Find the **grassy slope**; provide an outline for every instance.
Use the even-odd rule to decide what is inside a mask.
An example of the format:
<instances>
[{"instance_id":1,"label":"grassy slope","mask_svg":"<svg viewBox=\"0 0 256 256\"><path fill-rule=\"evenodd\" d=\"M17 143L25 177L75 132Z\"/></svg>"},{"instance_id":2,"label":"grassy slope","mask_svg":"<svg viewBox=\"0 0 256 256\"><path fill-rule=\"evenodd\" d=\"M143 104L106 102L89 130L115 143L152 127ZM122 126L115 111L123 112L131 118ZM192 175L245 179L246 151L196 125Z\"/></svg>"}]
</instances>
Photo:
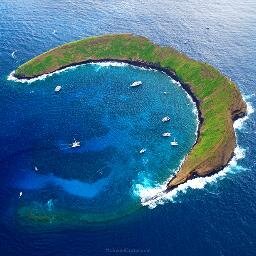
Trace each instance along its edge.
<instances>
[{"instance_id":1,"label":"grassy slope","mask_svg":"<svg viewBox=\"0 0 256 256\"><path fill-rule=\"evenodd\" d=\"M193 60L172 48L162 47L154 44L144 37L135 36L130 34L122 34L120 35L107 35L98 37L94 37L70 43L51 50L33 59L19 67L14 74L18 77L34 77L42 74L47 73L68 65L81 62L90 59L114 59L140 61L156 64L175 72L181 81L189 85L194 94L200 102L200 108L204 121L200 130L200 137L197 144L194 146L176 177L170 183L170 188L185 181L191 176L193 172L202 176L207 174L221 166L226 164L233 152L235 144L235 138L233 129L231 116L234 111L240 112L247 111L241 96L234 83L210 65Z\"/></svg>"}]
</instances>

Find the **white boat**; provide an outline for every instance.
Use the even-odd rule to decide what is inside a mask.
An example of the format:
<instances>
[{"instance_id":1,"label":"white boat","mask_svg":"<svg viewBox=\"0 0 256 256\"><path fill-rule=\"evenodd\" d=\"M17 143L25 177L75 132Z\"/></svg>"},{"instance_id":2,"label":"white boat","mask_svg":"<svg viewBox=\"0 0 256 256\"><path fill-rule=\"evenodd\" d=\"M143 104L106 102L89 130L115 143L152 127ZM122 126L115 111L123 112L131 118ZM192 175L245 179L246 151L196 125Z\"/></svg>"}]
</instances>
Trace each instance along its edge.
<instances>
[{"instance_id":1,"label":"white boat","mask_svg":"<svg viewBox=\"0 0 256 256\"><path fill-rule=\"evenodd\" d=\"M20 198L23 194L23 192L20 192L19 195Z\"/></svg>"},{"instance_id":2,"label":"white boat","mask_svg":"<svg viewBox=\"0 0 256 256\"><path fill-rule=\"evenodd\" d=\"M165 91L163 93L166 95L169 93Z\"/></svg>"},{"instance_id":3,"label":"white boat","mask_svg":"<svg viewBox=\"0 0 256 256\"><path fill-rule=\"evenodd\" d=\"M56 86L54 91L57 92L58 92L63 88L59 85Z\"/></svg>"},{"instance_id":4,"label":"white boat","mask_svg":"<svg viewBox=\"0 0 256 256\"><path fill-rule=\"evenodd\" d=\"M170 121L170 117L168 116L162 118L162 122L166 122Z\"/></svg>"},{"instance_id":5,"label":"white boat","mask_svg":"<svg viewBox=\"0 0 256 256\"><path fill-rule=\"evenodd\" d=\"M147 149L143 148L138 152L141 154L145 153L147 151L145 150Z\"/></svg>"},{"instance_id":6,"label":"white boat","mask_svg":"<svg viewBox=\"0 0 256 256\"><path fill-rule=\"evenodd\" d=\"M39 171L38 167L36 165L34 168L35 171Z\"/></svg>"},{"instance_id":7,"label":"white boat","mask_svg":"<svg viewBox=\"0 0 256 256\"><path fill-rule=\"evenodd\" d=\"M172 146L178 146L178 142L174 139L171 143Z\"/></svg>"},{"instance_id":8,"label":"white boat","mask_svg":"<svg viewBox=\"0 0 256 256\"><path fill-rule=\"evenodd\" d=\"M166 132L161 135L164 137L170 137L171 135L171 133L170 132Z\"/></svg>"},{"instance_id":9,"label":"white boat","mask_svg":"<svg viewBox=\"0 0 256 256\"><path fill-rule=\"evenodd\" d=\"M133 82L130 86L131 87L136 87L140 85L142 85L142 81L137 81Z\"/></svg>"},{"instance_id":10,"label":"white boat","mask_svg":"<svg viewBox=\"0 0 256 256\"><path fill-rule=\"evenodd\" d=\"M80 147L80 142L74 139L74 141L71 145L72 148Z\"/></svg>"}]
</instances>

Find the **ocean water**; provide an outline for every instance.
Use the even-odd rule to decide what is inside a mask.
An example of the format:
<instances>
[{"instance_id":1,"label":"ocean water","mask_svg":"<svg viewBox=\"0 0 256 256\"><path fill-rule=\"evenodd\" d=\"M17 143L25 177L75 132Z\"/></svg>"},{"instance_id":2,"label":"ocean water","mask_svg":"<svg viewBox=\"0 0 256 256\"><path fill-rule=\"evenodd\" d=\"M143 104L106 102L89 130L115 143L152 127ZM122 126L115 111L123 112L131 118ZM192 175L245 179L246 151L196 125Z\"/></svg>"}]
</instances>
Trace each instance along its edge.
<instances>
[{"instance_id":1,"label":"ocean water","mask_svg":"<svg viewBox=\"0 0 256 256\"><path fill-rule=\"evenodd\" d=\"M0 255L114 255L118 254L161 255L254 255L256 247L255 163L255 116L253 109L255 105L256 55L256 1L250 1L146 1L75 1L1 0L0 5L0 96L1 100L0 117L1 122L0 139L1 143L0 164ZM148 37L156 43L173 46L194 58L212 64L236 82L249 105L250 116L235 123L238 143L236 154L229 167L212 177L196 179L183 185L166 196L160 193L167 179L173 173L195 141L196 117L193 104L179 85L163 73L119 64L93 64L80 66L32 83L19 83L8 79L9 74L24 61L62 43L93 35L121 32L130 32ZM81 148L69 149L74 137L81 141ZM137 88L130 88L129 83L140 79L144 84ZM180 144L177 149L170 147L169 141L175 137ZM163 125L160 118L170 114L171 122ZM63 90L58 94L54 93L55 84L62 84ZM172 138L162 138L161 133L171 130ZM147 197L158 194L156 201L146 202ZM141 148L147 148L145 154L138 154ZM19 198L20 190L24 194ZM34 170L36 165L40 171Z\"/></svg>"},{"instance_id":2,"label":"ocean water","mask_svg":"<svg viewBox=\"0 0 256 256\"><path fill-rule=\"evenodd\" d=\"M126 64L112 62L88 64L70 68L47 77L30 83L9 80L7 84L11 87L15 87L16 91L12 109L20 105L14 112L17 117L27 112L14 126L7 127L9 120L16 117L9 116L3 121L12 136L6 141L7 147L3 156L3 173L10 173L2 182L12 190L17 199L16 206L12 204L18 215L28 221L46 218L45 222L51 225L62 223L73 224L75 217L75 222L101 222L118 218L141 207L140 198L138 191L140 184L146 183L152 186L165 182L178 167L181 161L195 142L197 125L197 115L195 106L190 97L178 83L160 71L140 68ZM81 144L80 148L70 148L74 138L78 138ZM129 85L139 80L143 83L139 88L133 88ZM56 84L62 84L62 91L56 95L54 88ZM167 115L172 116L171 122L163 123L161 119ZM170 143L174 138L180 143L179 147L171 147ZM171 132L171 138L165 138L161 135L165 132ZM18 198L19 190L23 193L22 198ZM21 129L22 135L16 133L16 129ZM139 153L143 149L147 150L143 153ZM10 141L15 141L13 147ZM6 93L5 98L11 96ZM16 93L22 90L22 94Z\"/></svg>"}]
</instances>

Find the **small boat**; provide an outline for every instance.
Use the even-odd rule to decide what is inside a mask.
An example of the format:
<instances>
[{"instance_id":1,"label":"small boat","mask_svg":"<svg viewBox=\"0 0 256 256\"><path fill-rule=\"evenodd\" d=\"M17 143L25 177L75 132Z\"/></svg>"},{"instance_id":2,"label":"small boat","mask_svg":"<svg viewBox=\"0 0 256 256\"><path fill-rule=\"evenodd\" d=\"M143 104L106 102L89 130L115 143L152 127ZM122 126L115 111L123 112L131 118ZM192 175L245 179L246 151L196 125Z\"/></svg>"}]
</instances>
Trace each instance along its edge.
<instances>
[{"instance_id":1,"label":"small boat","mask_svg":"<svg viewBox=\"0 0 256 256\"><path fill-rule=\"evenodd\" d=\"M19 195L20 198L23 194L23 192L20 192Z\"/></svg>"},{"instance_id":2,"label":"small boat","mask_svg":"<svg viewBox=\"0 0 256 256\"><path fill-rule=\"evenodd\" d=\"M137 81L133 82L130 86L131 87L136 87L140 85L142 85L142 81Z\"/></svg>"},{"instance_id":3,"label":"small boat","mask_svg":"<svg viewBox=\"0 0 256 256\"><path fill-rule=\"evenodd\" d=\"M171 143L172 146L178 146L178 142L174 139Z\"/></svg>"},{"instance_id":4,"label":"small boat","mask_svg":"<svg viewBox=\"0 0 256 256\"><path fill-rule=\"evenodd\" d=\"M170 132L166 132L161 135L164 137L170 137L171 135L171 133Z\"/></svg>"},{"instance_id":5,"label":"small boat","mask_svg":"<svg viewBox=\"0 0 256 256\"><path fill-rule=\"evenodd\" d=\"M72 148L80 147L80 142L74 139L74 141L71 145Z\"/></svg>"},{"instance_id":6,"label":"small boat","mask_svg":"<svg viewBox=\"0 0 256 256\"><path fill-rule=\"evenodd\" d=\"M63 88L59 85L56 86L54 91L57 92L58 92Z\"/></svg>"},{"instance_id":7,"label":"small boat","mask_svg":"<svg viewBox=\"0 0 256 256\"><path fill-rule=\"evenodd\" d=\"M163 93L166 95L169 93L165 91Z\"/></svg>"},{"instance_id":8,"label":"small boat","mask_svg":"<svg viewBox=\"0 0 256 256\"><path fill-rule=\"evenodd\" d=\"M170 121L170 117L169 116L165 116L167 117L162 118L162 122L166 122Z\"/></svg>"},{"instance_id":9,"label":"small boat","mask_svg":"<svg viewBox=\"0 0 256 256\"><path fill-rule=\"evenodd\" d=\"M34 168L35 171L39 171L38 167L36 165Z\"/></svg>"},{"instance_id":10,"label":"small boat","mask_svg":"<svg viewBox=\"0 0 256 256\"><path fill-rule=\"evenodd\" d=\"M143 148L138 152L141 154L145 153L147 151L145 150L147 149Z\"/></svg>"}]
</instances>

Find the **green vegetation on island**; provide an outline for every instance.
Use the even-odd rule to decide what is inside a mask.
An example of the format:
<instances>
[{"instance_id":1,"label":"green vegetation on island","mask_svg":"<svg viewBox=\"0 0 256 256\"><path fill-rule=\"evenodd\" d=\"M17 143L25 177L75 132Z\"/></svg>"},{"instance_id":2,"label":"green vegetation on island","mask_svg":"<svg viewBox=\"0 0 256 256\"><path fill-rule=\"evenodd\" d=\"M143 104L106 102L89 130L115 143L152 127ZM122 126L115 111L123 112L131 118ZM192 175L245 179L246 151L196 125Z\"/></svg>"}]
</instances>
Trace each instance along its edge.
<instances>
[{"instance_id":1,"label":"green vegetation on island","mask_svg":"<svg viewBox=\"0 0 256 256\"><path fill-rule=\"evenodd\" d=\"M197 104L199 112L200 123L197 141L190 151L182 165L176 174L167 185L169 190L192 178L198 176L206 176L218 171L227 165L234 153L236 141L233 125L234 120L246 114L246 105L239 91L233 82L209 64L196 61L170 47L162 47L153 43L145 37L137 36L130 34L117 34L89 38L62 45L36 57L21 66L16 70L14 75L18 78L32 78L61 69L65 67L81 63L93 61L110 60L124 61L139 65L154 67L163 70L180 81L185 89L189 92Z\"/></svg>"}]
</instances>

